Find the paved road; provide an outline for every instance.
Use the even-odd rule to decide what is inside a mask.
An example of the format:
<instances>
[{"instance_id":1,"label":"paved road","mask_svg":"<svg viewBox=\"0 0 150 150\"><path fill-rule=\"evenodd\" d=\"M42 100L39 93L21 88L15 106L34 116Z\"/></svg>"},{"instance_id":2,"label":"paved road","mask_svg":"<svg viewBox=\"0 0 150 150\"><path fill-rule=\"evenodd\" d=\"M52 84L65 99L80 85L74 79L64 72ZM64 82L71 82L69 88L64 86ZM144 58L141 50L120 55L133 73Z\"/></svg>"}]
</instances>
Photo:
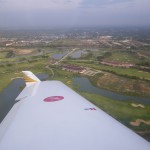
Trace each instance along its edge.
<instances>
[{"instance_id":1,"label":"paved road","mask_svg":"<svg viewBox=\"0 0 150 150\"><path fill-rule=\"evenodd\" d=\"M56 65L57 65L66 58L77 50L79 48L75 48L70 52L68 53L58 61L55 63L53 64Z\"/></svg>"},{"instance_id":2,"label":"paved road","mask_svg":"<svg viewBox=\"0 0 150 150\"><path fill-rule=\"evenodd\" d=\"M50 70L52 74L52 79L54 76L55 75L53 70L51 70L53 69L48 66L44 67Z\"/></svg>"}]
</instances>

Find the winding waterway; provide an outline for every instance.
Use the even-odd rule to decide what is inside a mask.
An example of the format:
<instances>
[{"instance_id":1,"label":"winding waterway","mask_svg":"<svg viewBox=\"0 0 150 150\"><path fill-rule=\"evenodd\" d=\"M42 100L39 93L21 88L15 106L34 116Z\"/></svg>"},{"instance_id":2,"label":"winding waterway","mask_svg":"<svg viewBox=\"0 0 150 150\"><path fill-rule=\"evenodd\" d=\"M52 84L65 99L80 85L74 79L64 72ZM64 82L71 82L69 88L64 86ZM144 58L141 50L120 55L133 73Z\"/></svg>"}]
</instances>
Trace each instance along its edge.
<instances>
[{"instance_id":1,"label":"winding waterway","mask_svg":"<svg viewBox=\"0 0 150 150\"><path fill-rule=\"evenodd\" d=\"M22 79L16 79L12 81L0 94L0 123L6 115L15 103L15 100L16 98L25 86L24 80ZM37 77L41 79L39 80L44 80L48 78L49 76L46 74L38 74Z\"/></svg>"},{"instance_id":2,"label":"winding waterway","mask_svg":"<svg viewBox=\"0 0 150 150\"><path fill-rule=\"evenodd\" d=\"M109 92L111 91L101 89L93 86L88 79L89 78L83 77L75 77L73 80L73 85L75 86L79 85L79 90L86 92L98 94L112 99L114 100L125 101L130 101L138 103L141 103L146 105L150 105L150 98L144 98L129 96L118 94L114 92ZM15 99L19 94L25 86L23 79L15 79L0 93L0 123L6 115L15 103ZM48 75L46 74L38 74L37 76L42 80L44 80L48 78Z\"/></svg>"},{"instance_id":3,"label":"winding waterway","mask_svg":"<svg viewBox=\"0 0 150 150\"><path fill-rule=\"evenodd\" d=\"M146 98L138 97L123 95L117 93L102 89L96 87L91 84L88 78L84 77L75 77L73 81L74 86L78 86L79 84L79 90L85 92L93 93L101 95L109 98L114 100L123 101L129 102L130 101L147 105L150 105L150 98Z\"/></svg>"}]
</instances>

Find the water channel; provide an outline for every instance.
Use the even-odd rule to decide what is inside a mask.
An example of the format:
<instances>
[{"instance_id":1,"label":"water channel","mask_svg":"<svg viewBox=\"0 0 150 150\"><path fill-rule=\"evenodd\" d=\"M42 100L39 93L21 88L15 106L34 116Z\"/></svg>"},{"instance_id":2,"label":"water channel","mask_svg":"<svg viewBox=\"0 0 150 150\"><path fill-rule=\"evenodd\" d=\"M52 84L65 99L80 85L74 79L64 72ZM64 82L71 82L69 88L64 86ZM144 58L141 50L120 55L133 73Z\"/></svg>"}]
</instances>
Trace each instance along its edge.
<instances>
[{"instance_id":1,"label":"water channel","mask_svg":"<svg viewBox=\"0 0 150 150\"><path fill-rule=\"evenodd\" d=\"M12 81L0 94L0 123L6 115L15 103L15 100L16 98L25 86L25 83L23 79L16 79ZM46 74L38 74L37 76L40 80L44 80L48 78L49 76Z\"/></svg>"},{"instance_id":2,"label":"water channel","mask_svg":"<svg viewBox=\"0 0 150 150\"><path fill-rule=\"evenodd\" d=\"M74 86L79 86L79 90L85 92L93 93L101 95L109 98L114 100L130 102L133 101L131 102L139 103L147 105L150 105L150 98L146 98L138 97L123 95L113 92L99 88L96 87L91 84L88 78L84 77L75 77L73 81Z\"/></svg>"},{"instance_id":3,"label":"water channel","mask_svg":"<svg viewBox=\"0 0 150 150\"><path fill-rule=\"evenodd\" d=\"M129 96L117 94L118 93L107 91L109 90L104 90L93 86L88 79L89 78L81 77L75 77L73 80L73 85L75 86L79 85L79 90L87 92L92 93L98 94L112 99L114 100L125 101L132 101L138 103L144 104L146 105L150 105L150 98L144 98ZM0 94L0 123L6 115L15 103L15 99L19 94L23 88L24 88L25 84L23 80L24 79L16 79L12 81ZM46 80L48 77L48 75L46 74L38 74L40 75L36 75L42 80Z\"/></svg>"}]
</instances>

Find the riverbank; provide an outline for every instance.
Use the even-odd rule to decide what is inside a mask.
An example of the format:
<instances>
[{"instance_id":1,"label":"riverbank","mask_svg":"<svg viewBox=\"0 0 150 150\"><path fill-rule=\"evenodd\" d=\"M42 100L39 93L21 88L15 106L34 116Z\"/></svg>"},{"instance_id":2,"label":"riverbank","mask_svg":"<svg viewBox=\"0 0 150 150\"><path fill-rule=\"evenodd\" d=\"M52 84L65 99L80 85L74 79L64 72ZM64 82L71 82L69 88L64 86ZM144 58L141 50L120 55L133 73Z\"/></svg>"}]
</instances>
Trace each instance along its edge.
<instances>
[{"instance_id":1,"label":"riverbank","mask_svg":"<svg viewBox=\"0 0 150 150\"><path fill-rule=\"evenodd\" d=\"M105 72L100 74L99 74L93 77L88 77L94 86L104 89L121 94L125 95L141 97L145 97L149 98L150 96L150 83L148 82L143 81L139 80L131 79L119 76L111 73Z\"/></svg>"},{"instance_id":2,"label":"riverbank","mask_svg":"<svg viewBox=\"0 0 150 150\"><path fill-rule=\"evenodd\" d=\"M22 77L21 71L25 70L29 70L34 72L35 74L41 72L45 72L48 70L45 67L47 63L47 60L46 62L43 58L43 60L41 60L33 62L24 62L17 64L19 63L12 64L10 65L0 66L0 79L1 77L0 84L0 92L1 92L11 83L12 79L14 79L18 77Z\"/></svg>"},{"instance_id":3,"label":"riverbank","mask_svg":"<svg viewBox=\"0 0 150 150\"><path fill-rule=\"evenodd\" d=\"M84 77L77 77L73 78L73 81L74 87L78 87L77 89L80 91L87 92L92 94L96 94L101 95L107 97L116 101L131 102L139 103L140 105L140 103L146 105L150 105L150 98L139 97L124 95L116 93L118 92L114 92L107 90L105 90L101 88L94 86L92 84L88 78Z\"/></svg>"},{"instance_id":4,"label":"riverbank","mask_svg":"<svg viewBox=\"0 0 150 150\"><path fill-rule=\"evenodd\" d=\"M146 120L150 115L150 106L148 105L144 105L143 104L144 108L138 107L137 108L132 106L132 103L128 102L124 102L112 100L111 98L107 98L107 97L96 94L84 92L79 89L81 87L79 86L74 86L73 83L73 79L78 75L70 72L63 71L57 68L57 70L54 66L54 68L52 68L55 75L54 77L53 75L53 80L59 80L63 82L81 95L93 103L98 107L103 110L110 115L136 132L147 132L150 130L150 126L145 124L144 126L142 125L137 126L139 127L133 126L129 123L135 120L142 117L142 119ZM49 74L50 78L52 77L51 70L44 68L44 70L43 71L39 69L32 70L35 74L39 72L44 72ZM18 76L18 74L13 73L14 76ZM36 63L33 66L39 65ZM8 75L10 75L11 77L11 75L10 71ZM19 90L21 91L20 87L19 85ZM14 81L19 80L21 79L17 79ZM11 100L13 100L12 97ZM11 92L6 92L9 93ZM32 69L31 67L30 69ZM13 89L15 89L14 87ZM44 64L43 65L44 67ZM3 106L2 107L3 109Z\"/></svg>"},{"instance_id":5,"label":"riverbank","mask_svg":"<svg viewBox=\"0 0 150 150\"><path fill-rule=\"evenodd\" d=\"M91 62L89 61L83 62L79 60L77 61L65 61L66 64L73 64L81 67L81 66L86 68L87 67L98 70L102 73L95 74L97 75L90 77L91 76L86 76L89 78L93 85L110 91L116 92L120 94L132 96L143 97L150 97L150 81L147 79L150 78L150 74L147 72L143 72L137 69L133 68L129 68L113 67L108 66L104 65L98 64L98 62Z\"/></svg>"},{"instance_id":6,"label":"riverbank","mask_svg":"<svg viewBox=\"0 0 150 150\"><path fill-rule=\"evenodd\" d=\"M149 118L150 114L150 106L145 106L145 108L144 109L138 108L134 108L131 104L130 102L126 102L114 101L112 99L106 98L106 97L95 94L88 93L79 91L77 91L78 93L100 108L101 109L126 126L131 129L138 134L139 134L145 138L150 141L150 139L146 137L150 130L150 125L146 125L141 124L138 126L133 126L129 123L135 120L135 118L141 118L141 117L146 120Z\"/></svg>"}]
</instances>

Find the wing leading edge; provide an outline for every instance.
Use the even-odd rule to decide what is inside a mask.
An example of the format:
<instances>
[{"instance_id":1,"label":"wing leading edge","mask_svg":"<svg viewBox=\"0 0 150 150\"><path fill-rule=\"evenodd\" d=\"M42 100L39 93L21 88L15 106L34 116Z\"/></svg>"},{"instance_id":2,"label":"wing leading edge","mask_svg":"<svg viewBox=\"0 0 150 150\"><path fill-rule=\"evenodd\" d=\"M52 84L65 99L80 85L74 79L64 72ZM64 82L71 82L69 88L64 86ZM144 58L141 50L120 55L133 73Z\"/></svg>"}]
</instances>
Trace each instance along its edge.
<instances>
[{"instance_id":1,"label":"wing leading edge","mask_svg":"<svg viewBox=\"0 0 150 150\"><path fill-rule=\"evenodd\" d=\"M30 86L24 87L27 88L23 90L26 97L23 98L23 100L17 102L2 122L0 126L0 150L51 150L94 150L108 150L112 149L119 150L149 150L150 146L149 142L148 142L114 119L79 95L62 83L58 81L46 81L40 82L38 81Z\"/></svg>"}]
</instances>

